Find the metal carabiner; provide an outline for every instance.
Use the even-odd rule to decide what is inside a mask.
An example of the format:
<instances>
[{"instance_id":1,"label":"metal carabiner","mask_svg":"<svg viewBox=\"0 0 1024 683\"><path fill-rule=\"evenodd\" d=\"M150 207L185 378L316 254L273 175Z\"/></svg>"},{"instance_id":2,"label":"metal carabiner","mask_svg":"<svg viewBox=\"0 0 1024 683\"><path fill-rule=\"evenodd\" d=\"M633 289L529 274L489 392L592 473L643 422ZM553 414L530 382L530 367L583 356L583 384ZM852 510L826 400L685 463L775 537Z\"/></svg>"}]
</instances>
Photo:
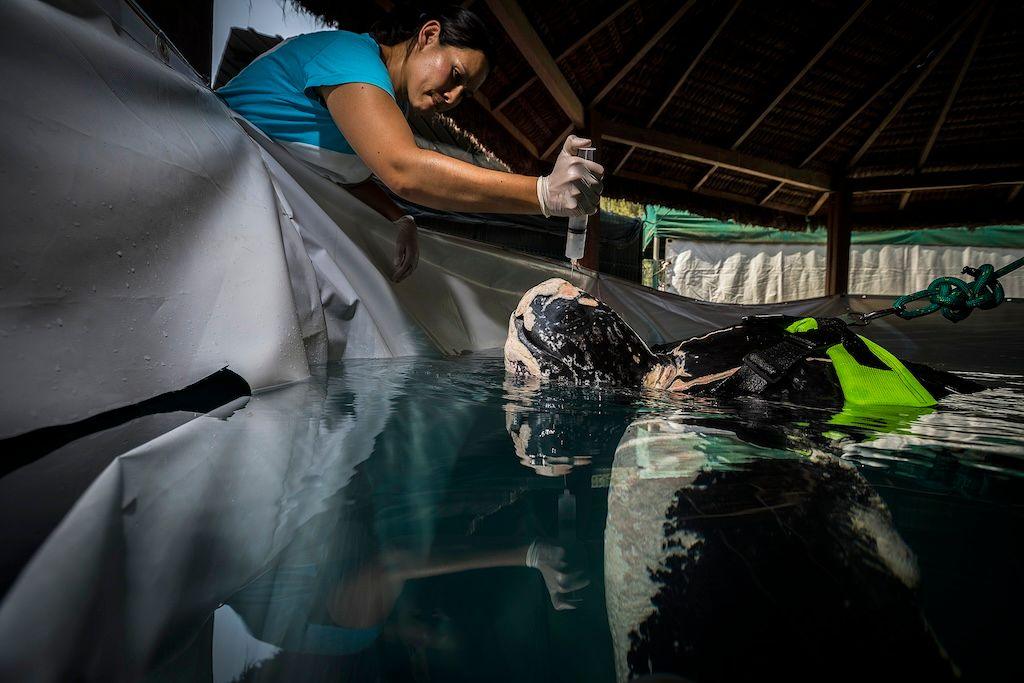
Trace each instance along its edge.
<instances>
[{"instance_id":1,"label":"metal carabiner","mask_svg":"<svg viewBox=\"0 0 1024 683\"><path fill-rule=\"evenodd\" d=\"M897 308L890 307L890 308L876 310L866 313L862 313L851 311L846 313L851 319L847 326L865 326L873 320L890 315L896 314L900 312Z\"/></svg>"}]
</instances>

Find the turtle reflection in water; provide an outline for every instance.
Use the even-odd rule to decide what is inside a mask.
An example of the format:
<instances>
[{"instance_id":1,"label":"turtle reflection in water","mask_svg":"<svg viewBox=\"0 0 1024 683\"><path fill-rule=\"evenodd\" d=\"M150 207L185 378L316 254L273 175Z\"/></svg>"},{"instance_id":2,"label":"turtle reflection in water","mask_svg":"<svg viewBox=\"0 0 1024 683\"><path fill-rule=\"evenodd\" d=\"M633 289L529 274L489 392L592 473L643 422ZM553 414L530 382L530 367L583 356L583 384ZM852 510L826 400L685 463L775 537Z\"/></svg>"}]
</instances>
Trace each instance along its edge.
<instances>
[{"instance_id":1,"label":"turtle reflection in water","mask_svg":"<svg viewBox=\"0 0 1024 683\"><path fill-rule=\"evenodd\" d=\"M915 591L919 578L915 557L896 530L885 504L852 464L829 453L829 438L786 422L793 405L742 399L726 411L684 410L673 416L620 421L610 481L604 551L606 602L619 680L666 672L698 680L745 680L783 675L787 680L817 678L848 680L902 676L942 680L956 678L957 672L918 607ZM785 334L780 327L742 325L652 350L606 305L562 280L551 280L529 291L511 317L505 355L508 374L539 389L538 379L574 384L603 384L687 392L731 400L749 393L838 410L844 405L843 390L827 356L797 358L786 375L754 392L736 378L744 366L744 357ZM560 453L609 451L594 442L576 447L553 434L552 424L532 425L523 420L545 420L545 413L510 413L509 430L520 453L539 463L556 439ZM951 374L911 364L913 374L932 397L980 388ZM855 438L864 435L839 421L833 428ZM791 450L795 442L810 456L804 458ZM735 426L721 415L732 410Z\"/></svg>"}]
</instances>

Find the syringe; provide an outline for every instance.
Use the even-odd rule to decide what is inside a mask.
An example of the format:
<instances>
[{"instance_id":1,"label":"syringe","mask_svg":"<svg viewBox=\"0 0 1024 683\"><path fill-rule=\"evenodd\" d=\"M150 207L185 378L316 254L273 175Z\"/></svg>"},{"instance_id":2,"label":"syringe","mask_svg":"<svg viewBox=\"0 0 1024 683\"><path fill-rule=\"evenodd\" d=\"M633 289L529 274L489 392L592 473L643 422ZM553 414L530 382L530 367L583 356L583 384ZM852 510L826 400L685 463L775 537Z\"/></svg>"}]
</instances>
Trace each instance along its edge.
<instances>
[{"instance_id":1,"label":"syringe","mask_svg":"<svg viewBox=\"0 0 1024 683\"><path fill-rule=\"evenodd\" d=\"M582 259L585 248L588 215L570 217L568 223L568 229L565 256L572 261ZM578 150L576 155L587 160L593 161L596 147L583 147Z\"/></svg>"}]
</instances>

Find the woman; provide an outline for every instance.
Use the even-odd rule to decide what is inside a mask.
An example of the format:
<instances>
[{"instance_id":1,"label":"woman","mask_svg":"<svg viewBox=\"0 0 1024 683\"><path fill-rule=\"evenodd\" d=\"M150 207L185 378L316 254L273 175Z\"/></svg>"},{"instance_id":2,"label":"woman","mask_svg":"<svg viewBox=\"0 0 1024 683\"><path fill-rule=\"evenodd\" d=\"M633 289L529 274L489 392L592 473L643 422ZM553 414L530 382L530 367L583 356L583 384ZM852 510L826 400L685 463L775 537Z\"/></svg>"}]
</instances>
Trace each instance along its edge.
<instances>
[{"instance_id":1,"label":"woman","mask_svg":"<svg viewBox=\"0 0 1024 683\"><path fill-rule=\"evenodd\" d=\"M569 135L550 175L536 178L487 170L417 146L405 115L447 111L481 87L490 67L492 44L482 21L467 9L451 7L435 13L419 15L412 29L400 28L372 35L333 30L294 37L261 56L218 91L220 96L233 109L302 159L328 171L332 178L399 227L393 281L401 281L415 268L418 252L415 223L369 178L373 174L402 199L442 210L475 212L534 213L562 217L594 213L598 207L603 167L575 156L576 151L591 141Z\"/></svg>"}]
</instances>

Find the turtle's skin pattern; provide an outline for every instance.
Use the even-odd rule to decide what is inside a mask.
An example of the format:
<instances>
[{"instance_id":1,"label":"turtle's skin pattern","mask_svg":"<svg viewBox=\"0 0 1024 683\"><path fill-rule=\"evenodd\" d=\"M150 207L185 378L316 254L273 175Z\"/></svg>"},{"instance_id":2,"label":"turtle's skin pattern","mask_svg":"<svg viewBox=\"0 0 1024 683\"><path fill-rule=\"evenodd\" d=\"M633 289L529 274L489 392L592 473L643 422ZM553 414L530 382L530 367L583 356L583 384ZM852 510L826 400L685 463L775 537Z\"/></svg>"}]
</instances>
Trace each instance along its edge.
<instances>
[{"instance_id":1,"label":"turtle's skin pattern","mask_svg":"<svg viewBox=\"0 0 1024 683\"><path fill-rule=\"evenodd\" d=\"M578 385L589 384L654 389L729 397L743 394L737 383L728 381L741 369L745 355L780 343L785 337L784 325L736 325L670 344L650 348L617 312L593 296L562 279L552 278L527 291L511 316L504 352L506 370L516 378L548 380ZM844 402L842 389L828 356L821 352L807 357L759 395L803 405L841 408ZM978 385L948 373L911 363L905 363L936 400L953 392L962 393L981 389Z\"/></svg>"},{"instance_id":2,"label":"turtle's skin pattern","mask_svg":"<svg viewBox=\"0 0 1024 683\"><path fill-rule=\"evenodd\" d=\"M916 598L920 572L913 552L901 537L884 502L851 462L819 452L807 458L745 446L721 420L712 426L694 423L689 415L638 418L626 430L616 450L610 476L604 546L605 596L618 680L669 672L693 681L808 680L953 680L957 672L922 614Z\"/></svg>"},{"instance_id":3,"label":"turtle's skin pattern","mask_svg":"<svg viewBox=\"0 0 1024 683\"><path fill-rule=\"evenodd\" d=\"M648 568L656 589L648 616L630 633L627 663L630 677L670 670L696 681L782 680L956 680L957 671L924 618L916 600L917 568L914 556L894 529L888 509L853 466L829 455L807 459L759 459L728 470L702 470L689 485L679 489L664 518L663 559L660 566Z\"/></svg>"}]
</instances>

